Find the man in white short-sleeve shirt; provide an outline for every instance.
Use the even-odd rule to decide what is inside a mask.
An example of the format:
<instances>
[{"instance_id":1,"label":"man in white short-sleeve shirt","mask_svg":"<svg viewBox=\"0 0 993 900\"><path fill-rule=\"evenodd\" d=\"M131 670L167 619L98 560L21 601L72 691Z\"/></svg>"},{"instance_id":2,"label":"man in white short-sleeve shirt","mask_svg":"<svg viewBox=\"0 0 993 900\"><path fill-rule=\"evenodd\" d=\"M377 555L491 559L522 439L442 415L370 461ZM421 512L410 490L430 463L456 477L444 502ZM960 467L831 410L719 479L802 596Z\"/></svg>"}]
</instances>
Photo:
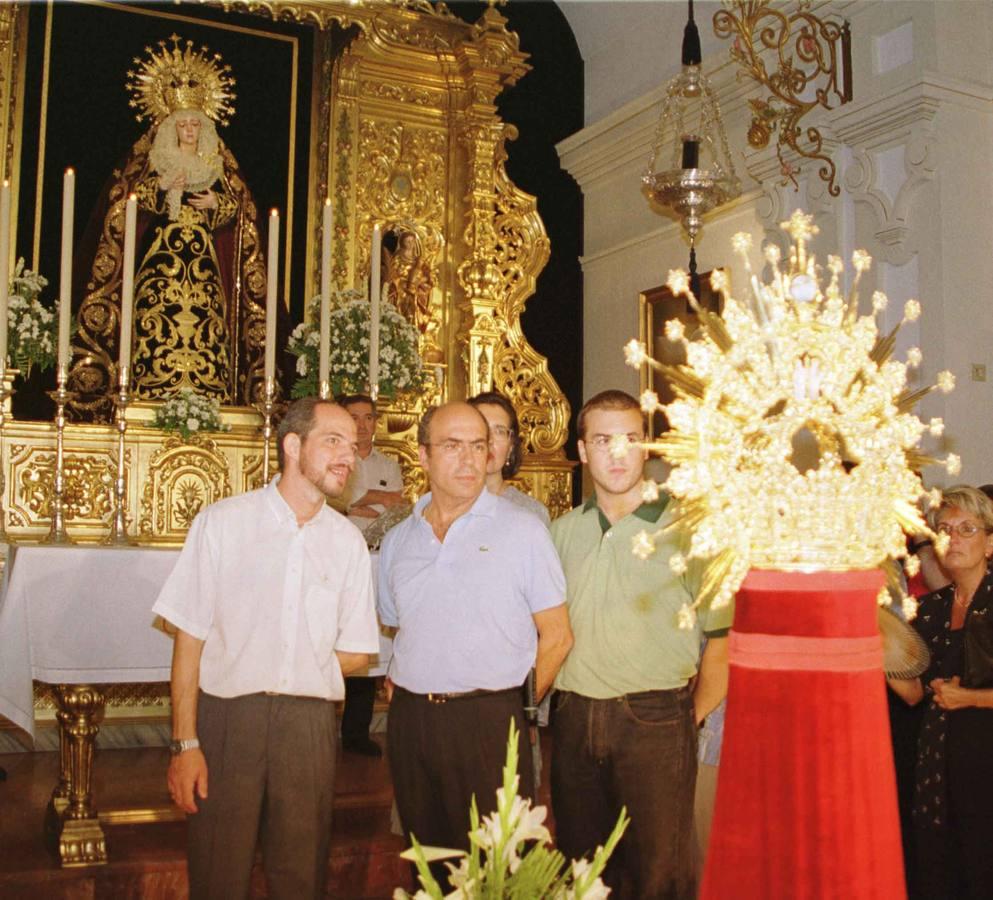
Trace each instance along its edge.
<instances>
[{"instance_id":1,"label":"man in white short-sleeve shirt","mask_svg":"<svg viewBox=\"0 0 993 900\"><path fill-rule=\"evenodd\" d=\"M349 480L346 492L348 500L347 512L349 520L363 532L389 508L404 504L402 472L398 462L375 448L374 440L378 415L375 403L370 396L361 394L339 396L338 402L351 416L356 425L357 437L355 468ZM346 679L346 694L341 723L341 742L343 751L375 757L383 755L380 745L369 734L373 715L378 678L356 674Z\"/></svg>"},{"instance_id":2,"label":"man in white short-sleeve shirt","mask_svg":"<svg viewBox=\"0 0 993 900\"><path fill-rule=\"evenodd\" d=\"M172 668L173 755L168 774L169 794L188 815L190 898L246 897L256 846L260 836L270 896L323 897L330 835L335 753L335 701L344 697L344 675L363 667L379 647L368 551L358 530L326 505L326 498L342 493L355 457L355 426L349 414L332 402L306 398L292 403L277 432L281 476L265 488L222 500L202 511L195 519L176 565L153 609L177 629Z\"/></svg>"},{"instance_id":3,"label":"man in white short-sleeve shirt","mask_svg":"<svg viewBox=\"0 0 993 900\"><path fill-rule=\"evenodd\" d=\"M349 520L364 532L386 509L404 504L402 471L398 462L380 451L374 446L374 441L378 414L375 403L370 396L361 394L339 396L338 402L352 417L357 429L356 456L354 470L347 487L348 503L347 512Z\"/></svg>"}]
</instances>

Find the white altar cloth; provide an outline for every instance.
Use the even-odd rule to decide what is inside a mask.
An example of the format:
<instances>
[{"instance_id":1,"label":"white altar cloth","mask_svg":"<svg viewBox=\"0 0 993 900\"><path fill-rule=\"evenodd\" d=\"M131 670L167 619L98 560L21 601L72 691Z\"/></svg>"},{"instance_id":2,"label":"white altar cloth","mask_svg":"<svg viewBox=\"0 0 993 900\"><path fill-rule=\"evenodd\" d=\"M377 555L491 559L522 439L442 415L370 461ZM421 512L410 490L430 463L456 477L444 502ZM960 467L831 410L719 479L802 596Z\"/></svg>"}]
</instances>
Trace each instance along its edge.
<instances>
[{"instance_id":1,"label":"white altar cloth","mask_svg":"<svg viewBox=\"0 0 993 900\"><path fill-rule=\"evenodd\" d=\"M178 549L77 546L14 546L6 566L4 594L0 598L0 713L34 737L34 720L32 678L48 683L88 683L155 682L169 681L173 639L155 626L151 608L178 557Z\"/></svg>"},{"instance_id":2,"label":"white altar cloth","mask_svg":"<svg viewBox=\"0 0 993 900\"><path fill-rule=\"evenodd\" d=\"M0 713L34 737L33 679L48 683L127 683L169 681L173 640L156 626L151 609L178 556L180 550L141 547L55 546L13 546L5 570L4 589L0 597ZM380 634L380 657L371 664L368 675L385 675L392 652L392 640ZM374 579L379 553L372 553Z\"/></svg>"}]
</instances>

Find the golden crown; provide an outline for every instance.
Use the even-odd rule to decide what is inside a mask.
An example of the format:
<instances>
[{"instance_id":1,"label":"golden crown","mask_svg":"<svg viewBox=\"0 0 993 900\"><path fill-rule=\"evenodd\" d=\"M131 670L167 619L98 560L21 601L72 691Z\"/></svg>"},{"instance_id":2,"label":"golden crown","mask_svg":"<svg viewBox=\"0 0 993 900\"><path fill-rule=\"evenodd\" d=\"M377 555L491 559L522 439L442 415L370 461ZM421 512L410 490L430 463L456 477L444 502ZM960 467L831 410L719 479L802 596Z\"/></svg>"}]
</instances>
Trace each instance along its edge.
<instances>
[{"instance_id":1,"label":"golden crown","mask_svg":"<svg viewBox=\"0 0 993 900\"><path fill-rule=\"evenodd\" d=\"M764 249L773 277L763 285L748 263L752 237L740 232L732 245L742 258L751 294L744 303L732 298L726 273L714 271L711 286L724 297L721 315L699 308L684 271L671 270L667 284L673 294L685 296L700 318L701 332L688 340L679 319L666 322L665 337L685 347L687 364L664 367L648 357L645 346L633 340L624 349L629 365L653 364L671 383L676 399L663 407L653 392L642 394L641 405L647 414L664 408L671 429L647 447L674 464L664 487L680 502L673 528L682 530L689 542L671 560L676 572L685 571L690 559L706 561L697 603L681 612L680 625L692 625L695 606L711 600L718 607L729 602L750 567L800 571L884 568L890 572L890 590L902 597L909 615L915 607L898 586L895 560L906 555L905 532L932 535L917 506L922 497L940 503L940 491L925 492L918 470L937 461L916 449L923 432L941 435L944 423L934 418L926 425L910 410L934 386L947 393L955 386L951 372L938 373L936 385L911 391L907 386L908 370L921 366L921 350L910 348L905 363L892 358L899 325L887 334L879 334L875 316L888 306L886 295L877 290L871 297L872 315L859 315L859 280L872 264L864 250L853 253L854 279L846 297L839 282L844 267L840 257L828 256L826 287L820 283L824 273L806 247L817 230L812 217L799 211L780 226L794 238L787 265L774 243ZM643 532L635 538L634 553L649 555L662 532ZM919 318L920 303L909 300L900 324ZM797 449L801 438L817 449L805 461ZM949 455L943 464L952 475L959 471L959 458ZM649 482L646 497L659 489ZM913 575L916 558L906 567Z\"/></svg>"},{"instance_id":2,"label":"golden crown","mask_svg":"<svg viewBox=\"0 0 993 900\"><path fill-rule=\"evenodd\" d=\"M132 94L128 105L137 110L136 120L148 119L155 125L177 110L192 109L200 111L219 124L225 125L234 111L231 102L237 97L232 90L235 80L228 65L223 65L220 53L211 53L205 46L194 49L193 42L172 34L168 40L172 42L171 48L165 40L158 42L158 51L146 46L147 59L134 58L135 69L127 72L127 90Z\"/></svg>"}]
</instances>

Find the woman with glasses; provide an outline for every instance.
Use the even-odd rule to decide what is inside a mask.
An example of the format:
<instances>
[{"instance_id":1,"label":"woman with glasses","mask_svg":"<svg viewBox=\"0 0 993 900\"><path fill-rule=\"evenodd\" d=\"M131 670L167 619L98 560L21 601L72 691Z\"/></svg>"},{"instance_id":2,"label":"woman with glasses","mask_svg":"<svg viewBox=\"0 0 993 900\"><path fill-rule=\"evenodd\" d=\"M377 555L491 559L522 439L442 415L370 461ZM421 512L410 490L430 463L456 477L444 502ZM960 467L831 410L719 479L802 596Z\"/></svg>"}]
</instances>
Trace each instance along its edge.
<instances>
[{"instance_id":1,"label":"woman with glasses","mask_svg":"<svg viewBox=\"0 0 993 900\"><path fill-rule=\"evenodd\" d=\"M918 746L914 808L920 896L932 900L986 900L993 897L993 663L993 576L988 569L993 552L993 503L985 494L969 486L956 486L945 491L940 507L932 515L932 527L950 540L940 562L952 583L923 597L914 624L930 648L931 666L920 679L889 680L895 691L912 705L924 700L926 705Z\"/></svg>"},{"instance_id":2,"label":"woman with glasses","mask_svg":"<svg viewBox=\"0 0 993 900\"><path fill-rule=\"evenodd\" d=\"M538 516L547 527L550 523L550 517L547 509L542 503L507 483L520 469L523 454L520 436L519 420L512 404L502 395L496 392L484 392L467 401L479 410L489 424L490 444L490 454L487 465L486 487L489 492L501 496Z\"/></svg>"}]
</instances>

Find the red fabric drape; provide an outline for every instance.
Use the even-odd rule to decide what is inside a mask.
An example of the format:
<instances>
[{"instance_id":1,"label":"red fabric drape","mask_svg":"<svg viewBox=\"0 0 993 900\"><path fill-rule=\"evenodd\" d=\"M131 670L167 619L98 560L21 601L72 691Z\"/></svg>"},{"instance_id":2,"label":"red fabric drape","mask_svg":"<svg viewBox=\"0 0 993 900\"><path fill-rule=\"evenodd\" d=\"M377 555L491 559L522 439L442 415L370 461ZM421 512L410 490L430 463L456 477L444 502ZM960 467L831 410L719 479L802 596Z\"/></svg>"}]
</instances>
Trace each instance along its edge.
<instances>
[{"instance_id":1,"label":"red fabric drape","mask_svg":"<svg viewBox=\"0 0 993 900\"><path fill-rule=\"evenodd\" d=\"M877 571L811 574L753 571L746 579L736 599L734 626L729 644L730 682L715 812L701 896L707 900L899 900L906 897L894 774L876 606L883 575Z\"/></svg>"}]
</instances>

